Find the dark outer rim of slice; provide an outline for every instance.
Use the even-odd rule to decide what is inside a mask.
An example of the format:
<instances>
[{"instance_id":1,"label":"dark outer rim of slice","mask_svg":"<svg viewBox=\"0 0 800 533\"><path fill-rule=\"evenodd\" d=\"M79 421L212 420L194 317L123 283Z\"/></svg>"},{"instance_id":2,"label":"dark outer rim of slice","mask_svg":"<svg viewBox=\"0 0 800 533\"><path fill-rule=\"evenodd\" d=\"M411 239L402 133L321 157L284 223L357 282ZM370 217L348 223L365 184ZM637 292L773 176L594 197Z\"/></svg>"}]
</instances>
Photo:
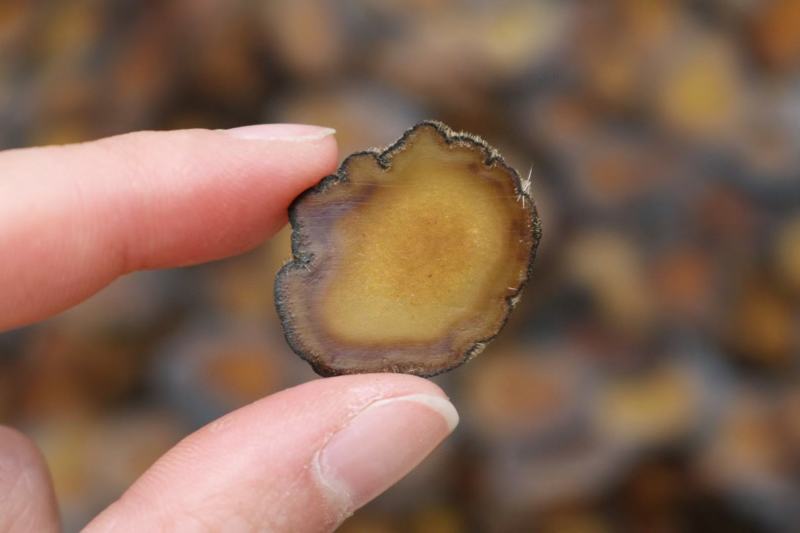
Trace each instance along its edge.
<instances>
[{"instance_id":1,"label":"dark outer rim of slice","mask_svg":"<svg viewBox=\"0 0 800 533\"><path fill-rule=\"evenodd\" d=\"M519 300L523 290L532 276L537 249L542 236L541 222L534 202L523 186L523 181L517 171L507 164L499 152L478 136L453 130L439 121L425 120L406 130L400 138L383 150L376 148L352 153L345 158L335 173L324 177L320 182L301 193L289 206L289 219L292 229L291 241L292 259L283 266L276 275L274 290L275 304L287 342L293 351L310 364L316 373L323 377L366 372L355 369L337 369L332 366L303 346L302 336L295 332L285 305L291 295L284 293L283 280L295 270L307 270L313 258L303 250L303 225L297 217L297 207L309 196L323 194L331 186L349 181L346 170L351 159L363 156L372 156L383 170L390 170L393 155L405 149L410 136L416 131L424 127L432 127L449 144L463 144L479 150L484 154L484 166L501 166L512 179L516 194L528 203L531 223L531 248L525 275L513 293L506 298L507 310L501 324L493 334L477 341L450 365L433 371L417 368L413 364L380 369L384 372L403 372L425 377L431 377L457 368L477 355L502 331Z\"/></svg>"}]
</instances>

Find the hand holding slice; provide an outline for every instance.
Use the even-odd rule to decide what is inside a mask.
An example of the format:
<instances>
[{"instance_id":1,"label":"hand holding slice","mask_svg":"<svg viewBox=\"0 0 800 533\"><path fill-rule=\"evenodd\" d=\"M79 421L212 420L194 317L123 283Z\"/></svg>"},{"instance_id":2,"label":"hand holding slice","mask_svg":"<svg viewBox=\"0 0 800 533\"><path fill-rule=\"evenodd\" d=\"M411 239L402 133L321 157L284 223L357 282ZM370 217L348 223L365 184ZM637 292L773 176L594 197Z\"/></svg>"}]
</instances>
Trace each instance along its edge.
<instances>
[{"instance_id":1,"label":"hand holding slice","mask_svg":"<svg viewBox=\"0 0 800 533\"><path fill-rule=\"evenodd\" d=\"M479 137L455 132L439 122L425 121L413 127L385 151L373 150L351 154L336 172L299 196L291 206L293 258L276 276L276 303L289 345L322 376L366 372L402 372L430 376L449 370L476 356L504 325L528 278L541 232L540 221L528 192L529 184Z\"/></svg>"}]
</instances>

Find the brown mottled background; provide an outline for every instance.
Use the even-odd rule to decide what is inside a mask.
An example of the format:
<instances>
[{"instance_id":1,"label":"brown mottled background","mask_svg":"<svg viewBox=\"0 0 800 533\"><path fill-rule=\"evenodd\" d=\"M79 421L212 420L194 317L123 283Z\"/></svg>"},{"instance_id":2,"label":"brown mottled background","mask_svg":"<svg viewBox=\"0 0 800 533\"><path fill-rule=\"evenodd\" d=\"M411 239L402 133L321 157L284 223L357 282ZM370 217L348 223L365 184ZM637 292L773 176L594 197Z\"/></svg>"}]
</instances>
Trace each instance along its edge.
<instances>
[{"instance_id":1,"label":"brown mottled background","mask_svg":"<svg viewBox=\"0 0 800 533\"><path fill-rule=\"evenodd\" d=\"M479 134L501 149L522 173L534 168L534 196L544 219L544 238L533 282L506 332L480 358L438 380L462 411L463 425L418 471L343 525L345 532L791 532L800 531L800 0L686 0L530 1L452 0L175 0L0 0L0 148L72 142L133 130L193 127L223 128L264 121L307 122L336 127L342 153L389 142L419 118L433 118ZM0 335L0 421L20 427L36 439L51 466L67 529L74 530L124 489L150 462L188 431L239 405L314 376L285 346L276 322L271 293L274 272L288 254L286 233L248 255L200 267L128 276L84 304L42 324Z\"/></svg>"}]
</instances>

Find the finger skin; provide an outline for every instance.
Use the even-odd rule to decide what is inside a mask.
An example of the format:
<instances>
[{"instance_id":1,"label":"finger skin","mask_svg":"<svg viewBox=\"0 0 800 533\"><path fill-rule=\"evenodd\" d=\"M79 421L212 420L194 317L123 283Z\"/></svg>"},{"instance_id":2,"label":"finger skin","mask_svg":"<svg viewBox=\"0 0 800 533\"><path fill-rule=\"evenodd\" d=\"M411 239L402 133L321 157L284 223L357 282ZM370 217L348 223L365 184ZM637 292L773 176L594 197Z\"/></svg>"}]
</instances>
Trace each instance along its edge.
<instances>
[{"instance_id":1,"label":"finger skin","mask_svg":"<svg viewBox=\"0 0 800 533\"><path fill-rule=\"evenodd\" d=\"M284 391L229 414L188 437L159 460L128 492L87 527L87 532L162 531L330 531L354 510L352 501L331 492L316 472L315 459L322 448L370 406L400 397L429 396L444 400L444 393L432 382L408 375L369 374L316 380ZM437 444L452 428L437 414L430 416L420 406L411 419L402 422L391 416L381 423L386 431L397 431L396 424L407 424L409 435L394 439L392 454L403 454L426 439L435 437ZM392 462L389 455L378 460L363 458L373 463ZM355 458L364 450L352 449Z\"/></svg>"},{"instance_id":2,"label":"finger skin","mask_svg":"<svg viewBox=\"0 0 800 533\"><path fill-rule=\"evenodd\" d=\"M59 517L50 476L41 454L32 442L22 434L10 428L0 426L0 531L5 533L28 532L34 531L45 533L60 531Z\"/></svg>"},{"instance_id":3,"label":"finger skin","mask_svg":"<svg viewBox=\"0 0 800 533\"><path fill-rule=\"evenodd\" d=\"M241 139L221 131L188 130L169 132L140 132L77 145L26 149L0 153L0 330L23 325L60 311L88 297L120 275L137 270L193 264L242 252L260 243L285 223L287 207L293 198L336 168L337 156L336 140L330 135L301 141L279 138L265 140Z\"/></svg>"}]
</instances>

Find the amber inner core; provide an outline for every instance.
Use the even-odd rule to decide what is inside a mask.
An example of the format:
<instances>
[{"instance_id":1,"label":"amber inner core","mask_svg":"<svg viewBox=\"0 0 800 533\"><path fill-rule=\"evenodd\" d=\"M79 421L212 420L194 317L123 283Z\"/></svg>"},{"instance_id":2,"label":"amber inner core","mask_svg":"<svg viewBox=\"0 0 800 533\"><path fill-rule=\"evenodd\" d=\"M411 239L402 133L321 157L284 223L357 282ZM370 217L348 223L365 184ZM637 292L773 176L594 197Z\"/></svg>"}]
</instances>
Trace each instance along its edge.
<instances>
[{"instance_id":1,"label":"amber inner core","mask_svg":"<svg viewBox=\"0 0 800 533\"><path fill-rule=\"evenodd\" d=\"M328 257L323 271L317 309L327 333L345 344L374 345L405 343L430 343L443 338L467 334L473 329L478 341L482 329L498 327L506 312L504 299L516 290L526 271L529 251L520 234L529 230L525 212L505 169L485 167L482 152L463 146L449 146L431 127L418 131L403 152L395 154L389 171L382 169L369 157L354 159L349 166L350 186L363 193L333 226Z\"/></svg>"}]
</instances>

